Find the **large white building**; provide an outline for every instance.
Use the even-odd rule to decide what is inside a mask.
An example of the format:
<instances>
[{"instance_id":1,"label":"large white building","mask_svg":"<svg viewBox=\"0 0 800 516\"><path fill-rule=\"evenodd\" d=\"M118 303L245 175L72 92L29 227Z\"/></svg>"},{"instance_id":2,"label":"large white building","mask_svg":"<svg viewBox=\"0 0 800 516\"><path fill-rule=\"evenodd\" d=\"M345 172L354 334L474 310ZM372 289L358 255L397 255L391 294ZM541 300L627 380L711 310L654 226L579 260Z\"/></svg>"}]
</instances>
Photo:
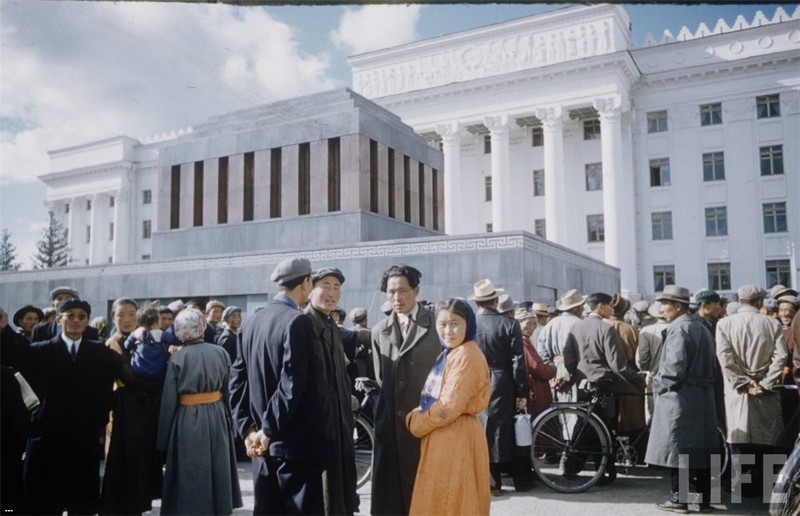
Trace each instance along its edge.
<instances>
[{"instance_id":1,"label":"large white building","mask_svg":"<svg viewBox=\"0 0 800 516\"><path fill-rule=\"evenodd\" d=\"M622 289L632 297L651 296L667 283L729 291L744 282L796 284L795 246L800 242L800 166L800 9L746 20L740 17L730 26L723 22L636 46L631 40L629 19L623 6L574 7L351 57L354 90L395 113L444 152L444 230L453 235L522 229L620 268ZM49 207L67 226L74 265L141 262L154 258L153 233L173 227L166 212L157 208L169 184L159 184L160 151L186 138L187 131L142 141L123 136L50 152L50 171L39 178L46 183ZM390 154L378 150L374 166L383 171Z\"/></svg>"}]
</instances>

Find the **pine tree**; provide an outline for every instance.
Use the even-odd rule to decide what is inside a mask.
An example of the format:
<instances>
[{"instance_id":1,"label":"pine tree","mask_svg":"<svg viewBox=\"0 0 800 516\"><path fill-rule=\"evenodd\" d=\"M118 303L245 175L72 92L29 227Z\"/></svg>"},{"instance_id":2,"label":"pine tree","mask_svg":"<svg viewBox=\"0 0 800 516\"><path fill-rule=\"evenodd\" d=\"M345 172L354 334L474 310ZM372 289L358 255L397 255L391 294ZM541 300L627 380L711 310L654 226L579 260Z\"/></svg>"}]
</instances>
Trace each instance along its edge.
<instances>
[{"instance_id":1,"label":"pine tree","mask_svg":"<svg viewBox=\"0 0 800 516\"><path fill-rule=\"evenodd\" d=\"M69 250L66 232L61 223L55 218L54 213L50 210L49 217L48 226L43 230L41 239L36 244L37 252L32 258L34 269L39 269L66 266L69 262Z\"/></svg>"},{"instance_id":2,"label":"pine tree","mask_svg":"<svg viewBox=\"0 0 800 516\"><path fill-rule=\"evenodd\" d=\"M2 236L0 236L0 271L15 271L19 269L20 265L17 261L16 247L12 243L10 239L11 235L10 231L6 228L2 228Z\"/></svg>"}]
</instances>

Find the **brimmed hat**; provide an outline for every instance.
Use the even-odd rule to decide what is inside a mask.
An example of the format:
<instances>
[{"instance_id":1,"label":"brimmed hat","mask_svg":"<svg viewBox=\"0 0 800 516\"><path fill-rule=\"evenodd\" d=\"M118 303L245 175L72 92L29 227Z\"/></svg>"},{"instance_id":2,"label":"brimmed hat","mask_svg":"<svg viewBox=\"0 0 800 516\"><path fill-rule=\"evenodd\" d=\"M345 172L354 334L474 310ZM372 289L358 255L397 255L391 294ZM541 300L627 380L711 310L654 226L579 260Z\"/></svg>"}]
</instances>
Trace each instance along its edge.
<instances>
[{"instance_id":1,"label":"brimmed hat","mask_svg":"<svg viewBox=\"0 0 800 516\"><path fill-rule=\"evenodd\" d=\"M660 311L661 305L660 301L654 301L654 302L650 304L647 310L647 313L651 316L655 318L660 318L662 317Z\"/></svg>"},{"instance_id":2,"label":"brimmed hat","mask_svg":"<svg viewBox=\"0 0 800 516\"><path fill-rule=\"evenodd\" d=\"M721 298L719 294L712 290L708 289L704 289L696 292L694 296L696 304L719 302Z\"/></svg>"},{"instance_id":3,"label":"brimmed hat","mask_svg":"<svg viewBox=\"0 0 800 516\"><path fill-rule=\"evenodd\" d=\"M576 289L572 289L563 294L559 300L556 303L555 307L560 311L565 311L584 304L588 297L583 295Z\"/></svg>"},{"instance_id":4,"label":"brimmed hat","mask_svg":"<svg viewBox=\"0 0 800 516\"><path fill-rule=\"evenodd\" d=\"M211 310L213 308L219 308L223 310L224 311L226 307L225 304L218 300L214 299L208 301L205 306L205 311L207 312Z\"/></svg>"},{"instance_id":5,"label":"brimmed hat","mask_svg":"<svg viewBox=\"0 0 800 516\"><path fill-rule=\"evenodd\" d=\"M777 299L777 305L779 306L780 304L787 303L793 305L796 309L798 306L798 297L793 295L784 295Z\"/></svg>"},{"instance_id":6,"label":"brimmed hat","mask_svg":"<svg viewBox=\"0 0 800 516\"><path fill-rule=\"evenodd\" d=\"M337 278L342 285L345 281L345 278L342 272L338 268L332 267L324 267L312 273L312 283L315 283L325 277L329 276L333 276Z\"/></svg>"},{"instance_id":7,"label":"brimmed hat","mask_svg":"<svg viewBox=\"0 0 800 516\"><path fill-rule=\"evenodd\" d=\"M270 276L271 281L281 286L293 280L307 276L312 274L312 269L310 261L304 258L293 257L285 259L278 263Z\"/></svg>"},{"instance_id":8,"label":"brimmed hat","mask_svg":"<svg viewBox=\"0 0 800 516\"><path fill-rule=\"evenodd\" d=\"M621 317L630 309L631 305L630 301L625 298L619 293L615 293L612 298L610 305L613 310L614 316Z\"/></svg>"},{"instance_id":9,"label":"brimmed hat","mask_svg":"<svg viewBox=\"0 0 800 516\"><path fill-rule=\"evenodd\" d=\"M234 305L231 305L224 309L222 316L222 321L227 321L228 318L235 313L240 313L241 315L242 309Z\"/></svg>"},{"instance_id":10,"label":"brimmed hat","mask_svg":"<svg viewBox=\"0 0 800 516\"><path fill-rule=\"evenodd\" d=\"M637 312L646 312L649 306L649 305L648 301L642 300L637 302L632 305L633 310Z\"/></svg>"},{"instance_id":11,"label":"brimmed hat","mask_svg":"<svg viewBox=\"0 0 800 516\"><path fill-rule=\"evenodd\" d=\"M766 291L755 285L750 284L742 286L737 290L737 294L740 301L753 301L764 298L766 295Z\"/></svg>"},{"instance_id":12,"label":"brimmed hat","mask_svg":"<svg viewBox=\"0 0 800 516\"><path fill-rule=\"evenodd\" d=\"M690 293L688 289L674 285L666 285L661 294L657 297L656 301L673 301L689 305L690 303Z\"/></svg>"},{"instance_id":13,"label":"brimmed hat","mask_svg":"<svg viewBox=\"0 0 800 516\"><path fill-rule=\"evenodd\" d=\"M550 315L549 308L547 303L533 303L531 309L536 315L545 316Z\"/></svg>"},{"instance_id":14,"label":"brimmed hat","mask_svg":"<svg viewBox=\"0 0 800 516\"><path fill-rule=\"evenodd\" d=\"M366 319L368 314L367 310L362 307L357 307L350 310L349 317L353 323L358 322Z\"/></svg>"},{"instance_id":15,"label":"brimmed hat","mask_svg":"<svg viewBox=\"0 0 800 516\"><path fill-rule=\"evenodd\" d=\"M516 310L514 317L517 321L523 321L530 318L536 318L538 315L529 308L522 308Z\"/></svg>"},{"instance_id":16,"label":"brimmed hat","mask_svg":"<svg viewBox=\"0 0 800 516\"><path fill-rule=\"evenodd\" d=\"M173 314L176 314L185 308L185 304L182 300L178 299L173 301L166 306L171 310L172 310Z\"/></svg>"},{"instance_id":17,"label":"brimmed hat","mask_svg":"<svg viewBox=\"0 0 800 516\"><path fill-rule=\"evenodd\" d=\"M86 312L88 318L91 314L91 307L89 303L85 301L75 298L70 299L66 299L60 303L57 309L57 314L60 315L72 309L80 309Z\"/></svg>"},{"instance_id":18,"label":"brimmed hat","mask_svg":"<svg viewBox=\"0 0 800 516\"><path fill-rule=\"evenodd\" d=\"M503 294L498 297L498 304L497 311L500 313L504 313L515 310L516 305L511 297L507 294Z\"/></svg>"},{"instance_id":19,"label":"brimmed hat","mask_svg":"<svg viewBox=\"0 0 800 516\"><path fill-rule=\"evenodd\" d=\"M473 285L473 294L469 295L469 300L474 301L488 301L500 297L498 296L506 291L501 288L495 288L490 279L481 279Z\"/></svg>"},{"instance_id":20,"label":"brimmed hat","mask_svg":"<svg viewBox=\"0 0 800 516\"><path fill-rule=\"evenodd\" d=\"M778 284L773 286L770 290L770 297L777 299L786 295L790 295L797 296L798 292L790 288L780 284Z\"/></svg>"},{"instance_id":21,"label":"brimmed hat","mask_svg":"<svg viewBox=\"0 0 800 516\"><path fill-rule=\"evenodd\" d=\"M79 294L77 290L67 286L62 286L58 287L50 291L50 298L53 302L59 295L65 294L69 294L74 298L79 298Z\"/></svg>"},{"instance_id":22,"label":"brimmed hat","mask_svg":"<svg viewBox=\"0 0 800 516\"><path fill-rule=\"evenodd\" d=\"M44 319L44 314L42 310L34 306L30 305L26 305L21 308L17 311L15 313L12 320L15 326L19 327L21 319L29 312L33 312L37 314L40 321Z\"/></svg>"}]
</instances>

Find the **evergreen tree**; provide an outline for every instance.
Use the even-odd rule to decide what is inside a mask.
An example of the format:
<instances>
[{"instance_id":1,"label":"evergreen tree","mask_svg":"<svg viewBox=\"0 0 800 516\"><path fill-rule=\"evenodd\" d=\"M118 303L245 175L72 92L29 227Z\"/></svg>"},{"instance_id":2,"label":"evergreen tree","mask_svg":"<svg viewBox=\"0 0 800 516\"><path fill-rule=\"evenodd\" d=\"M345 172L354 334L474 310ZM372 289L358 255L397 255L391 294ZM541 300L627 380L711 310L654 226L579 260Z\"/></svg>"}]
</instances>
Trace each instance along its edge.
<instances>
[{"instance_id":1,"label":"evergreen tree","mask_svg":"<svg viewBox=\"0 0 800 516\"><path fill-rule=\"evenodd\" d=\"M39 269L66 266L69 262L69 251L66 231L60 222L55 218L54 213L50 210L49 217L48 226L43 230L41 239L36 244L37 252L32 258L34 269Z\"/></svg>"},{"instance_id":2,"label":"evergreen tree","mask_svg":"<svg viewBox=\"0 0 800 516\"><path fill-rule=\"evenodd\" d=\"M16 247L11 242L11 232L6 228L2 228L2 235L0 238L0 271L15 271L19 269L20 265L17 261Z\"/></svg>"}]
</instances>

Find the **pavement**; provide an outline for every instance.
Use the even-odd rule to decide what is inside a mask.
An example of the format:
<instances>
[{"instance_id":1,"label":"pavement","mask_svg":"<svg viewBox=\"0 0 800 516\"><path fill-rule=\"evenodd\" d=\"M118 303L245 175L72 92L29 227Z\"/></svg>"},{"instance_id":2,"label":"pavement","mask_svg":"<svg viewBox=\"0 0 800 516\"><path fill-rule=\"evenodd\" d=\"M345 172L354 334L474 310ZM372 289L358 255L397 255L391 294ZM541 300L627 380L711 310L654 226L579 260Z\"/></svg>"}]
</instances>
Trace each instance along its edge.
<instances>
[{"instance_id":1,"label":"pavement","mask_svg":"<svg viewBox=\"0 0 800 516\"><path fill-rule=\"evenodd\" d=\"M538 481L532 490L524 493L514 493L510 480L504 478L503 496L492 497L491 514L497 516L511 516L535 514L579 516L582 511L588 516L613 515L642 515L667 514L655 508L655 503L664 500L669 490L668 471L642 466L621 470L617 479L609 485L600 487L596 486L586 492L577 494L566 494L555 492ZM762 515L768 513L768 505L757 499L743 498L741 503L731 503L727 494L723 492L721 503L714 503L717 513L735 515ZM249 462L239 462L238 470L244 505L233 513L239 515L252 514L254 499L251 468ZM371 485L368 483L358 491L361 498L361 505L358 514L370 515ZM152 514L159 514L160 501L156 501ZM697 506L689 506L696 511Z\"/></svg>"}]
</instances>

